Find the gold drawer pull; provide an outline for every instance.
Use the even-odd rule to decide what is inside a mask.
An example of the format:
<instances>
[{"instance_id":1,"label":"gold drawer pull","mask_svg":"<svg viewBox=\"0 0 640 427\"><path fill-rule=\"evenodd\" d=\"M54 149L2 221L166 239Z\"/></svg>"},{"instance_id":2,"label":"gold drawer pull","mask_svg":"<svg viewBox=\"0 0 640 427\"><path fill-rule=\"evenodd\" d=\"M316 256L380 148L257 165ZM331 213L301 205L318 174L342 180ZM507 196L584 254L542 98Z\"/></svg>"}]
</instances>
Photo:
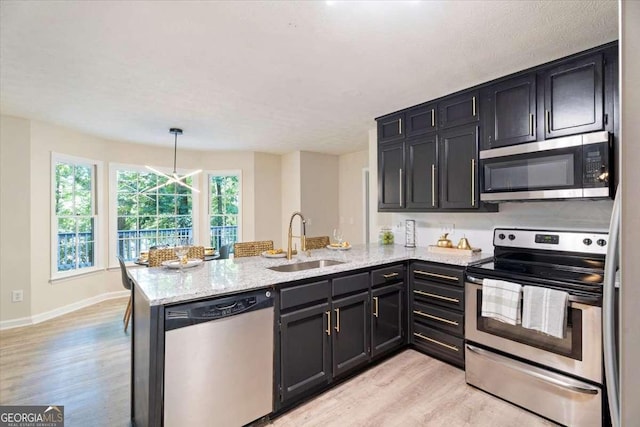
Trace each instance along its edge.
<instances>
[{"instance_id":1,"label":"gold drawer pull","mask_svg":"<svg viewBox=\"0 0 640 427\"><path fill-rule=\"evenodd\" d=\"M458 299L439 295L425 292L417 290L414 290L413 292L420 295L427 296L447 301L458 303L460 302Z\"/></svg>"},{"instance_id":2,"label":"gold drawer pull","mask_svg":"<svg viewBox=\"0 0 640 427\"><path fill-rule=\"evenodd\" d=\"M399 273L395 272L387 274L382 274L383 278L387 279L399 276Z\"/></svg>"},{"instance_id":3,"label":"gold drawer pull","mask_svg":"<svg viewBox=\"0 0 640 427\"><path fill-rule=\"evenodd\" d=\"M327 316L327 328L325 331L328 337L329 336L331 335L331 311L326 311L325 313Z\"/></svg>"},{"instance_id":4,"label":"gold drawer pull","mask_svg":"<svg viewBox=\"0 0 640 427\"><path fill-rule=\"evenodd\" d=\"M425 313L419 310L413 310L413 313L418 315L436 320L445 323L457 326L460 324L458 322L449 320L444 318Z\"/></svg>"},{"instance_id":5,"label":"gold drawer pull","mask_svg":"<svg viewBox=\"0 0 640 427\"><path fill-rule=\"evenodd\" d=\"M340 309L338 308L335 309L336 313L336 324L335 328L336 332L340 333Z\"/></svg>"},{"instance_id":6,"label":"gold drawer pull","mask_svg":"<svg viewBox=\"0 0 640 427\"><path fill-rule=\"evenodd\" d=\"M457 282L459 280L458 277L433 273L427 272L420 270L414 270L414 274L419 274L428 276L433 277L435 277L443 279L455 281Z\"/></svg>"},{"instance_id":7,"label":"gold drawer pull","mask_svg":"<svg viewBox=\"0 0 640 427\"><path fill-rule=\"evenodd\" d=\"M379 297L373 297L374 305L374 311L373 313L374 317L378 318L379 316L379 311L378 307L379 301Z\"/></svg>"},{"instance_id":8,"label":"gold drawer pull","mask_svg":"<svg viewBox=\"0 0 640 427\"><path fill-rule=\"evenodd\" d=\"M416 336L423 339L431 342L457 352L459 351L459 348L455 346L450 345L434 339L430 338L419 333L414 332L414 336Z\"/></svg>"}]
</instances>

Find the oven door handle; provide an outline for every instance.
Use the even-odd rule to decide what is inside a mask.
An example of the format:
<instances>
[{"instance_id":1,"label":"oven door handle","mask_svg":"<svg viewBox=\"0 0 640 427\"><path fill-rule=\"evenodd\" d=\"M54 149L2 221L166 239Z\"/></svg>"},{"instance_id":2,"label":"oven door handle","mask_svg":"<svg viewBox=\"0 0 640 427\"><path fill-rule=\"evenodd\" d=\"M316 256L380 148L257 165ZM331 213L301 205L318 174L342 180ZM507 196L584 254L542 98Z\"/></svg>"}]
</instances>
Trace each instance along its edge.
<instances>
[{"instance_id":1,"label":"oven door handle","mask_svg":"<svg viewBox=\"0 0 640 427\"><path fill-rule=\"evenodd\" d=\"M565 380L548 375L538 368L528 366L520 362L515 361L509 358L493 354L466 343L466 348L470 351L495 362L503 364L510 368L536 378L540 380L545 381L574 392L585 394L595 395L599 393L599 389L588 384L575 380L569 379Z\"/></svg>"},{"instance_id":2,"label":"oven door handle","mask_svg":"<svg viewBox=\"0 0 640 427\"><path fill-rule=\"evenodd\" d=\"M483 284L483 280L482 280L468 274L466 276L466 280L469 282L476 284L481 285Z\"/></svg>"}]
</instances>

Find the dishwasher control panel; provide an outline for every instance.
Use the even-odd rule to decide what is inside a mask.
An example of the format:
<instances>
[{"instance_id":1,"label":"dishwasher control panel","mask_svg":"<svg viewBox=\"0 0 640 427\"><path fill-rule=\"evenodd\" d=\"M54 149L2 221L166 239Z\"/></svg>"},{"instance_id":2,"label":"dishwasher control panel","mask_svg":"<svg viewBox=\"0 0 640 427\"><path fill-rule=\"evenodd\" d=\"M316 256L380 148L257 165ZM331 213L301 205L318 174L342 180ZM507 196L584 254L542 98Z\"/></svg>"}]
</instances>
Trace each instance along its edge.
<instances>
[{"instance_id":1,"label":"dishwasher control panel","mask_svg":"<svg viewBox=\"0 0 640 427\"><path fill-rule=\"evenodd\" d=\"M270 291L254 291L254 292L202 301L188 303L174 306L165 307L165 331L224 318L237 315L255 310L273 306L273 299Z\"/></svg>"}]
</instances>

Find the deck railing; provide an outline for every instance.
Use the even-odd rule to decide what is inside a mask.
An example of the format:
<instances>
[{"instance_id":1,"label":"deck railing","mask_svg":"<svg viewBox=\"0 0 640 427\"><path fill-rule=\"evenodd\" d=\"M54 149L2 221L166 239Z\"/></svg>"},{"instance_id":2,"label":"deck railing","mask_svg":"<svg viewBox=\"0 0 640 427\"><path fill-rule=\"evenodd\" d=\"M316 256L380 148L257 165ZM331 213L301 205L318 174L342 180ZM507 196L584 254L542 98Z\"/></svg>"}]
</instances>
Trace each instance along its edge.
<instances>
[{"instance_id":1,"label":"deck railing","mask_svg":"<svg viewBox=\"0 0 640 427\"><path fill-rule=\"evenodd\" d=\"M145 230L118 230L117 253L128 261L136 259L142 251L146 251L153 246L166 244L171 245L178 238L185 238L192 239L193 228L171 228L169 229ZM94 266L93 239L93 233L89 232L81 233L58 233L58 271L70 270L76 267L76 249L77 247L78 264L80 268ZM233 243L237 241L237 226L210 226L210 233L211 239L209 243L212 247L219 248L224 245ZM76 235L80 241L76 243Z\"/></svg>"}]
</instances>

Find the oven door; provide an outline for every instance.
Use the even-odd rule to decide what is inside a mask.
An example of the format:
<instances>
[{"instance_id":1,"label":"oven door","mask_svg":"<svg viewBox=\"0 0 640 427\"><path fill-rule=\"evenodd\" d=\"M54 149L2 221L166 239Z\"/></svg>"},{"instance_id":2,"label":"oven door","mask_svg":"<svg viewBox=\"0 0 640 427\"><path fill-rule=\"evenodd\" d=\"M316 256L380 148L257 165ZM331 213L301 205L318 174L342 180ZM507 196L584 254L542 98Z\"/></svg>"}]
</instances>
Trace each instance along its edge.
<instances>
[{"instance_id":1,"label":"oven door","mask_svg":"<svg viewBox=\"0 0 640 427\"><path fill-rule=\"evenodd\" d=\"M581 135L521 145L504 147L480 152L480 167L482 171L481 200L489 202L507 200L589 198L610 197L609 172L609 159L610 155L608 135L605 131L589 135Z\"/></svg>"},{"instance_id":2,"label":"oven door","mask_svg":"<svg viewBox=\"0 0 640 427\"><path fill-rule=\"evenodd\" d=\"M560 339L517 325L511 325L489 318L481 316L482 294L482 286L468 281L465 285L465 339L545 366L550 368L602 384L602 358L601 307L570 301L568 312L565 338Z\"/></svg>"}]
</instances>

